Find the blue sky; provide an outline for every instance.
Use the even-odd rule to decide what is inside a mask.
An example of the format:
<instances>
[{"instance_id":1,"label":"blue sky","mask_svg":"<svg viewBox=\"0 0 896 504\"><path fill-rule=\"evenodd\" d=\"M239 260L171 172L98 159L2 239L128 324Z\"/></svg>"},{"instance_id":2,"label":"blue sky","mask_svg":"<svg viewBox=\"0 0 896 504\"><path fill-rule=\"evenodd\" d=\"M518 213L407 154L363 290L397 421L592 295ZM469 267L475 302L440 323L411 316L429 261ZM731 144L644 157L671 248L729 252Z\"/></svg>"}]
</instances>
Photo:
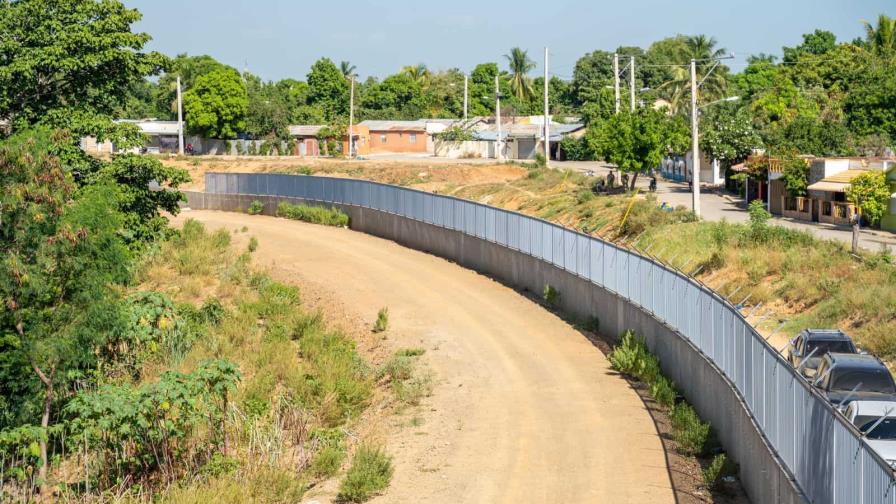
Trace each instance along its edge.
<instances>
[{"instance_id":1,"label":"blue sky","mask_svg":"<svg viewBox=\"0 0 896 504\"><path fill-rule=\"evenodd\" d=\"M314 60L324 55L337 62L345 59L355 64L361 77L389 75L404 65L422 62L433 69L459 68L468 72L479 62L496 61L505 67L503 57L513 45L527 49L539 65L536 71L540 75L543 46L551 49L550 72L569 79L576 60L584 53L598 49L611 50L621 45L647 46L653 41L676 33L712 35L738 58L730 66L736 71L743 67L747 55L761 52L780 54L782 45L798 45L802 34L820 27L833 32L843 41L863 35L862 20L874 21L879 13L896 14L895 0L686 0L679 2L656 0L613 2L579 0L513 1L455 0L451 1L357 0L328 1L312 0L243 0L223 2L218 0L124 0L125 4L139 9L145 17L136 27L154 37L148 48L172 55L183 52L208 55L240 69L244 67L266 79L304 78Z\"/></svg>"}]
</instances>

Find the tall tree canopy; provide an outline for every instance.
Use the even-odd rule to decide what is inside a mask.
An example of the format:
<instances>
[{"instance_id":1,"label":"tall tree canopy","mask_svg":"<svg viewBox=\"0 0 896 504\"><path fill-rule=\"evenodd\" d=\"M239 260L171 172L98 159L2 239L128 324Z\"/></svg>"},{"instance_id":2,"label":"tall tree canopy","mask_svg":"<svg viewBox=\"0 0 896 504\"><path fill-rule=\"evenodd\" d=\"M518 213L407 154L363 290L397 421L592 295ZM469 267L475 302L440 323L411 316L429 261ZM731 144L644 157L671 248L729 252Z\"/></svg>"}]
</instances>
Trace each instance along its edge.
<instances>
[{"instance_id":1,"label":"tall tree canopy","mask_svg":"<svg viewBox=\"0 0 896 504\"><path fill-rule=\"evenodd\" d=\"M248 93L240 75L235 70L228 68L219 68L197 78L193 86L183 96L186 119L190 130L210 138L232 139L245 128L245 120L248 108Z\"/></svg>"},{"instance_id":2,"label":"tall tree canopy","mask_svg":"<svg viewBox=\"0 0 896 504\"><path fill-rule=\"evenodd\" d=\"M528 52L518 47L514 47L505 57L507 60L510 72L510 85L513 96L520 100L525 100L532 97L533 93L531 79L528 74L531 70L535 68L535 63L528 57Z\"/></svg>"},{"instance_id":3,"label":"tall tree canopy","mask_svg":"<svg viewBox=\"0 0 896 504\"><path fill-rule=\"evenodd\" d=\"M13 2L3 2L0 12L0 82L0 119L8 120L16 129L41 120L46 121L65 115L65 110L77 110L84 113L109 115L120 104L119 99L127 93L134 82L148 75L158 74L167 64L168 59L159 53L142 51L150 37L145 33L134 33L130 26L142 17L137 10L127 8L119 1L72 0L62 2L54 0L20 0Z\"/></svg>"}]
</instances>

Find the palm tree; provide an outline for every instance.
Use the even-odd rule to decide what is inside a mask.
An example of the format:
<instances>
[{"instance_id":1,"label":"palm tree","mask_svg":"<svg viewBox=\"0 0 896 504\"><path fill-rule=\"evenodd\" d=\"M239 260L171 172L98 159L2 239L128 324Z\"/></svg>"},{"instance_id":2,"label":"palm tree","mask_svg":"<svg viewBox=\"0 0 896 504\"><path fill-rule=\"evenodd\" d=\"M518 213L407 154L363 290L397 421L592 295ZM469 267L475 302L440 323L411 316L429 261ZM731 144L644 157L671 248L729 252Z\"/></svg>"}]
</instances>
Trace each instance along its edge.
<instances>
[{"instance_id":1,"label":"palm tree","mask_svg":"<svg viewBox=\"0 0 896 504\"><path fill-rule=\"evenodd\" d=\"M716 48L717 42L715 38L698 35L684 38L677 55L680 65L672 68L672 79L658 87L659 94L669 102L673 113L678 113L686 110L685 106L690 95L691 78L690 73L690 60L696 60L696 72L697 80L703 82L700 88L699 101L703 103L723 98L727 88L727 68L721 65L715 68L709 76L705 77L715 65L715 61L727 55L727 51L723 48Z\"/></svg>"},{"instance_id":2,"label":"palm tree","mask_svg":"<svg viewBox=\"0 0 896 504\"><path fill-rule=\"evenodd\" d=\"M430 76L430 72L424 63L418 63L420 64L406 66L402 68L402 72L406 74L419 84L422 86L426 84Z\"/></svg>"},{"instance_id":3,"label":"palm tree","mask_svg":"<svg viewBox=\"0 0 896 504\"><path fill-rule=\"evenodd\" d=\"M533 94L531 78L528 75L529 71L535 68L535 64L528 56L528 52L518 47L514 47L505 57L508 60L511 76L510 84L513 95L520 100L524 100L528 98Z\"/></svg>"},{"instance_id":4,"label":"palm tree","mask_svg":"<svg viewBox=\"0 0 896 504\"><path fill-rule=\"evenodd\" d=\"M340 61L340 69L343 75L348 79L353 77L357 77L356 70L356 66L347 61Z\"/></svg>"},{"instance_id":5,"label":"palm tree","mask_svg":"<svg viewBox=\"0 0 896 504\"><path fill-rule=\"evenodd\" d=\"M882 53L896 51L896 18L891 18L884 14L880 14L878 18L876 27L867 21L863 22L866 31L868 43L875 52Z\"/></svg>"}]
</instances>

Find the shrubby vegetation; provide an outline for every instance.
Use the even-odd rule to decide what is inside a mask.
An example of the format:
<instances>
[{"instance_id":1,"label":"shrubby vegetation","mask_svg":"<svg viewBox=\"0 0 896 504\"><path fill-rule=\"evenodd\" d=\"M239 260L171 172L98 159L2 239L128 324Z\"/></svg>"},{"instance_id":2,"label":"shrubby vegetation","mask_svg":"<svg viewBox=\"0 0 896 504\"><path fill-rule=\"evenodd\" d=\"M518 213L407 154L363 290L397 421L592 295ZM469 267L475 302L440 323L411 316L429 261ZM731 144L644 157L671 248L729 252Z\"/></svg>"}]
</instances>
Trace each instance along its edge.
<instances>
[{"instance_id":1,"label":"shrubby vegetation","mask_svg":"<svg viewBox=\"0 0 896 504\"><path fill-rule=\"evenodd\" d=\"M279 202L277 210L277 215L281 217L308 222L316 224L345 227L349 224L349 216L335 207L331 208L298 204L293 204L286 202Z\"/></svg>"}]
</instances>

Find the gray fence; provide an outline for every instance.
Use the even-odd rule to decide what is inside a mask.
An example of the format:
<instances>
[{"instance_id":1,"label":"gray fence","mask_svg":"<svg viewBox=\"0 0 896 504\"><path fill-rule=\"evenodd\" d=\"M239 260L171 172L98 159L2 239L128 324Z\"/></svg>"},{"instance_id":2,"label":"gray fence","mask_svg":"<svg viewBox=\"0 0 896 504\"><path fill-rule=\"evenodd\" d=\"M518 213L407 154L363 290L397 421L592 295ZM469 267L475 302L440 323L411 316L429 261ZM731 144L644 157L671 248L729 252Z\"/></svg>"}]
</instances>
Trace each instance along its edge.
<instances>
[{"instance_id":1,"label":"gray fence","mask_svg":"<svg viewBox=\"0 0 896 504\"><path fill-rule=\"evenodd\" d=\"M491 242L545 262L618 295L680 334L721 372L742 399L763 441L809 501L821 503L896 503L896 481L890 467L845 420L772 348L728 301L695 279L635 252L543 220L465 200L361 180L270 174L208 174L205 179L206 193L276 196L377 210Z\"/></svg>"}]
</instances>

